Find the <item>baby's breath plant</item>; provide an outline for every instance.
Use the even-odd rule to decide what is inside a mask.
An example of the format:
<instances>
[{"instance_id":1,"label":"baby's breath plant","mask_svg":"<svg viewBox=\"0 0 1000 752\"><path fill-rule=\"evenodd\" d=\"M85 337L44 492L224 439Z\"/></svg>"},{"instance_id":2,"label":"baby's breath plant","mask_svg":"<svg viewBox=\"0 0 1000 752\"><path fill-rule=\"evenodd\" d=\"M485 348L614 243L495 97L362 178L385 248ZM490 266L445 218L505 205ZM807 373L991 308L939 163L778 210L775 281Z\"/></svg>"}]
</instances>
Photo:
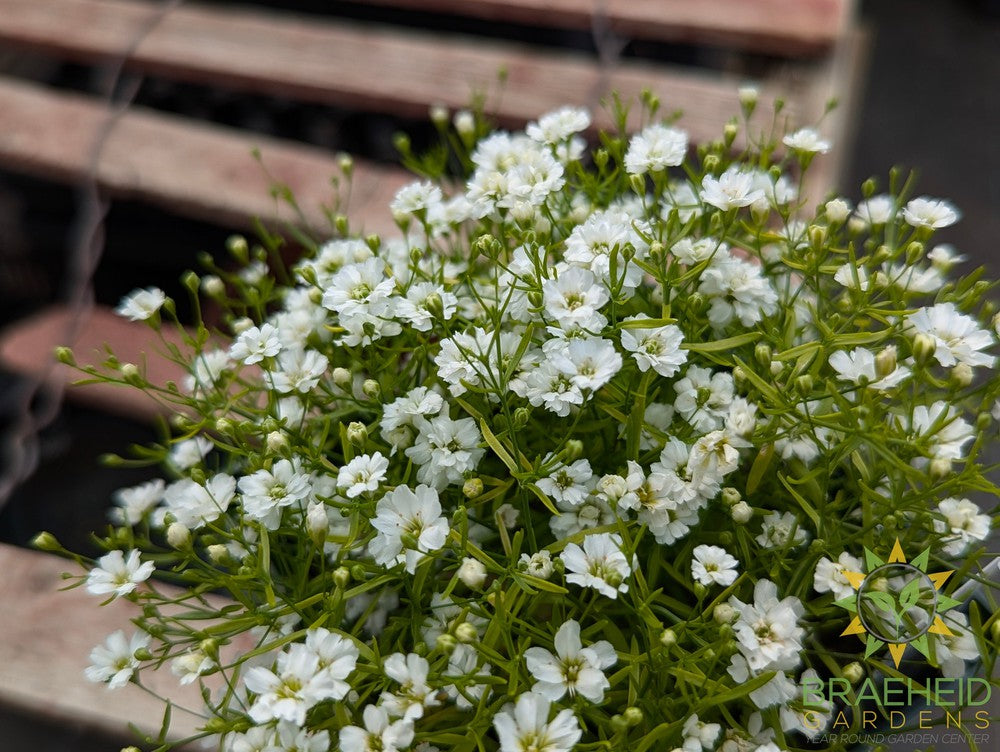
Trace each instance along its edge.
<instances>
[{"instance_id":1,"label":"baby's breath plant","mask_svg":"<svg viewBox=\"0 0 1000 752\"><path fill-rule=\"evenodd\" d=\"M987 477L1000 414L996 320L982 271L952 275L961 258L934 236L960 217L947 201L919 197L894 173L884 193L869 180L858 198L805 196L804 177L831 146L812 128L752 130L753 92L746 91L742 111L717 142L693 148L681 126L644 101L641 128L630 136L618 106L619 129L587 144L590 113L567 107L545 115L521 132L491 131L469 113L435 117L443 142L426 157L404 154L419 175L390 205L399 233L362 237L338 216L341 237L313 243L286 269L279 236L230 242L237 269L221 265L185 283L211 302L220 324L181 331L193 353L162 345L190 373L184 384L153 386L139 369L86 369L89 375L149 392L176 410L169 437L137 458L163 464L164 479L119 491L103 555L78 582L101 598L129 598L141 605L134 636L118 632L93 651L88 677L119 687L162 665L204 690L200 719L203 735L223 750L563 752L593 750L765 752L800 748L845 749L850 742L828 732L862 730L852 693L866 679L907 675L959 677L982 664L991 676L997 650L994 602L969 605L969 584L984 580L986 538L997 520L996 487ZM898 662L876 637L848 631L866 564L886 559L896 547L934 571L956 570L936 595L958 604ZM173 304L153 288L126 297L118 312L159 331L177 325ZM843 680L840 698L811 696L802 686ZM896 626L915 625L910 598Z\"/></svg>"}]
</instances>

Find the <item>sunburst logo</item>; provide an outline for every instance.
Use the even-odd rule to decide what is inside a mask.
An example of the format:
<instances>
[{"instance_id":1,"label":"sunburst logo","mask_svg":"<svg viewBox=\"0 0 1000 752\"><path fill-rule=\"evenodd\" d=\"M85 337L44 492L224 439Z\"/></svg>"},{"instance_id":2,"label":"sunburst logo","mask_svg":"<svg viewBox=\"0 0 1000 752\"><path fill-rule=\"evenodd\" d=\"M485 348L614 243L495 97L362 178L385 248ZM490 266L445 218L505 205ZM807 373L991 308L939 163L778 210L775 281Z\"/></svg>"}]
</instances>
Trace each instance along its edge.
<instances>
[{"instance_id":1,"label":"sunburst logo","mask_svg":"<svg viewBox=\"0 0 1000 752\"><path fill-rule=\"evenodd\" d=\"M869 657L886 644L897 669L907 646L911 646L925 657L930 658L928 634L948 636L953 635L940 616L961 603L940 591L954 570L927 574L930 547L908 562L897 537L887 562L865 547L865 572L843 572L856 593L835 603L855 616L841 635L857 635L866 642L865 657Z\"/></svg>"}]
</instances>

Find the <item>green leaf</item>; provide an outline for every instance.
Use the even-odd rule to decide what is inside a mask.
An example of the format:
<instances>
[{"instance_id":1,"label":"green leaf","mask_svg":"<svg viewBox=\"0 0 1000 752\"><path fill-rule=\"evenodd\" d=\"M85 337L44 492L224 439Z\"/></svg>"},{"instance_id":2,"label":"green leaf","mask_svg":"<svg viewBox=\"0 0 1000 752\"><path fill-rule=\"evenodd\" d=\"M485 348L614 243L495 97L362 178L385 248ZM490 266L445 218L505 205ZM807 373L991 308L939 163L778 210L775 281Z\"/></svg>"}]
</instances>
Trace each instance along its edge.
<instances>
[{"instance_id":1,"label":"green leaf","mask_svg":"<svg viewBox=\"0 0 1000 752\"><path fill-rule=\"evenodd\" d=\"M816 510L793 486L790 480L781 473L778 473L778 477L781 483L792 496L807 515L812 522L816 531L821 532L821 522L819 514Z\"/></svg>"},{"instance_id":2,"label":"green leaf","mask_svg":"<svg viewBox=\"0 0 1000 752\"><path fill-rule=\"evenodd\" d=\"M762 337L762 332L756 331L751 331L724 339L701 343L702 342L683 342L681 348L694 352L701 353L716 352L730 350L754 342Z\"/></svg>"},{"instance_id":3,"label":"green leaf","mask_svg":"<svg viewBox=\"0 0 1000 752\"><path fill-rule=\"evenodd\" d=\"M746 486L746 491L748 495L753 493L758 487L771 462L774 455L774 444L767 444L761 448L749 471Z\"/></svg>"},{"instance_id":4,"label":"green leaf","mask_svg":"<svg viewBox=\"0 0 1000 752\"><path fill-rule=\"evenodd\" d=\"M492 432L484 419L480 419L480 428L487 444L512 473L519 472L517 465L513 457L504 447L496 436Z\"/></svg>"},{"instance_id":5,"label":"green leaf","mask_svg":"<svg viewBox=\"0 0 1000 752\"><path fill-rule=\"evenodd\" d=\"M920 598L921 592L921 587L922 583L920 578L915 578L905 585L899 595L899 603L901 610L906 611L916 604Z\"/></svg>"}]
</instances>

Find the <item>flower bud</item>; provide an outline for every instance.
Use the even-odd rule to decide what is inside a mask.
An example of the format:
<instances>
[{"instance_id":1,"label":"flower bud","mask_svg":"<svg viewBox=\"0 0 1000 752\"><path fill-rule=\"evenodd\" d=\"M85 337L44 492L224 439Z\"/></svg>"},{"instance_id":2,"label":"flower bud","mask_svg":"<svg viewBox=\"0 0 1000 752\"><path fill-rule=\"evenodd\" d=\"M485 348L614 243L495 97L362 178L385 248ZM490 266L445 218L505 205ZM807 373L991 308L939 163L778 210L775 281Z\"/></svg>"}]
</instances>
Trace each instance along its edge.
<instances>
[{"instance_id":1,"label":"flower bud","mask_svg":"<svg viewBox=\"0 0 1000 752\"><path fill-rule=\"evenodd\" d=\"M169 545L176 549L182 549L186 548L190 545L191 537L190 531L188 527L179 522L173 522L168 527L166 533L166 538Z\"/></svg>"},{"instance_id":2,"label":"flower bud","mask_svg":"<svg viewBox=\"0 0 1000 752\"><path fill-rule=\"evenodd\" d=\"M831 223L838 224L843 223L850 215L851 208L849 203L843 198L836 198L827 202L824 207L826 217Z\"/></svg>"},{"instance_id":3,"label":"flower bud","mask_svg":"<svg viewBox=\"0 0 1000 752\"><path fill-rule=\"evenodd\" d=\"M353 580L359 582L364 582L366 579L366 572L365 567L361 564L355 564L350 567L350 575Z\"/></svg>"},{"instance_id":4,"label":"flower bud","mask_svg":"<svg viewBox=\"0 0 1000 752\"><path fill-rule=\"evenodd\" d=\"M364 446L368 438L368 429L362 422L354 421L347 426L346 433L349 442L353 445L360 448Z\"/></svg>"},{"instance_id":5,"label":"flower bud","mask_svg":"<svg viewBox=\"0 0 1000 752\"><path fill-rule=\"evenodd\" d=\"M215 298L221 298L225 293L225 283L216 275L207 275L202 278L201 283L202 290L208 297Z\"/></svg>"},{"instance_id":6,"label":"flower bud","mask_svg":"<svg viewBox=\"0 0 1000 752\"><path fill-rule=\"evenodd\" d=\"M343 174L348 177L353 173L354 161L352 156L345 152L339 152L336 156L338 167Z\"/></svg>"},{"instance_id":7,"label":"flower bud","mask_svg":"<svg viewBox=\"0 0 1000 752\"><path fill-rule=\"evenodd\" d=\"M703 166L706 173L713 173L718 169L720 162L719 157L714 154L707 154L703 161Z\"/></svg>"},{"instance_id":8,"label":"flower bud","mask_svg":"<svg viewBox=\"0 0 1000 752\"><path fill-rule=\"evenodd\" d=\"M449 119L448 107L440 104L433 104L429 109L429 118L434 125L440 128L443 128L447 126Z\"/></svg>"},{"instance_id":9,"label":"flower bud","mask_svg":"<svg viewBox=\"0 0 1000 752\"><path fill-rule=\"evenodd\" d=\"M730 624L734 619L736 615L735 609L727 603L720 603L713 608L713 617L715 621L721 624Z\"/></svg>"},{"instance_id":10,"label":"flower bud","mask_svg":"<svg viewBox=\"0 0 1000 752\"><path fill-rule=\"evenodd\" d=\"M457 572L457 576L462 583L471 589L476 590L481 589L485 582L487 577L487 572L485 567L481 562L474 558L465 556Z\"/></svg>"},{"instance_id":11,"label":"flower bud","mask_svg":"<svg viewBox=\"0 0 1000 752\"><path fill-rule=\"evenodd\" d=\"M31 546L39 550L53 552L62 550L62 546L57 539L52 533L46 531L42 531L35 536L31 542Z\"/></svg>"},{"instance_id":12,"label":"flower bud","mask_svg":"<svg viewBox=\"0 0 1000 752\"><path fill-rule=\"evenodd\" d=\"M306 519L306 525L310 538L316 546L321 546L325 543L329 529L329 521L324 504L320 502L314 502L309 504Z\"/></svg>"},{"instance_id":13,"label":"flower bud","mask_svg":"<svg viewBox=\"0 0 1000 752\"><path fill-rule=\"evenodd\" d=\"M923 243L916 241L912 241L907 245L906 252L906 261L907 265L914 265L923 257L925 248Z\"/></svg>"},{"instance_id":14,"label":"flower bud","mask_svg":"<svg viewBox=\"0 0 1000 752\"><path fill-rule=\"evenodd\" d=\"M730 512L733 520L740 524L745 524L752 518L754 511L745 501L740 501L731 507Z\"/></svg>"},{"instance_id":15,"label":"flower bud","mask_svg":"<svg viewBox=\"0 0 1000 752\"><path fill-rule=\"evenodd\" d=\"M808 229L808 235L810 244L815 251L819 252L823 247L826 240L826 228L821 225L811 225Z\"/></svg>"},{"instance_id":16,"label":"flower bud","mask_svg":"<svg viewBox=\"0 0 1000 752\"><path fill-rule=\"evenodd\" d=\"M363 382L362 389L363 393L371 399L377 399L381 391L379 383L373 379L367 379Z\"/></svg>"},{"instance_id":17,"label":"flower bud","mask_svg":"<svg viewBox=\"0 0 1000 752\"><path fill-rule=\"evenodd\" d=\"M861 664L855 661L843 667L842 672L842 676L848 680L851 684L855 684L863 678L864 674L864 670Z\"/></svg>"},{"instance_id":18,"label":"flower bud","mask_svg":"<svg viewBox=\"0 0 1000 752\"><path fill-rule=\"evenodd\" d=\"M54 354L57 361L65 365L74 366L76 362L71 348L64 346L60 346L55 348Z\"/></svg>"},{"instance_id":19,"label":"flower bud","mask_svg":"<svg viewBox=\"0 0 1000 752\"><path fill-rule=\"evenodd\" d=\"M721 497L724 503L728 506L732 506L740 502L742 499L740 492L734 487L724 487L721 492Z\"/></svg>"},{"instance_id":20,"label":"flower bud","mask_svg":"<svg viewBox=\"0 0 1000 752\"><path fill-rule=\"evenodd\" d=\"M625 709L622 716L629 727L633 727L639 725L644 720L644 716L640 708L634 706L630 706Z\"/></svg>"},{"instance_id":21,"label":"flower bud","mask_svg":"<svg viewBox=\"0 0 1000 752\"><path fill-rule=\"evenodd\" d=\"M959 363L951 369L950 379L955 386L960 389L967 387L972 383L973 377L973 372L971 367L966 363Z\"/></svg>"},{"instance_id":22,"label":"flower bud","mask_svg":"<svg viewBox=\"0 0 1000 752\"><path fill-rule=\"evenodd\" d=\"M231 562L231 558L228 550L224 544L210 544L206 549L209 558L214 564L219 565L227 564Z\"/></svg>"},{"instance_id":23,"label":"flower bud","mask_svg":"<svg viewBox=\"0 0 1000 752\"><path fill-rule=\"evenodd\" d=\"M443 633L438 635L435 641L437 649L450 654L457 646L458 642L454 635Z\"/></svg>"},{"instance_id":24,"label":"flower bud","mask_svg":"<svg viewBox=\"0 0 1000 752\"><path fill-rule=\"evenodd\" d=\"M798 377L797 376L795 383L796 389L801 396L809 396L813 389L814 383L812 377L808 374L804 374Z\"/></svg>"},{"instance_id":25,"label":"flower bud","mask_svg":"<svg viewBox=\"0 0 1000 752\"><path fill-rule=\"evenodd\" d=\"M706 586L699 582L695 582L693 587L693 591L696 597L699 599L703 598L707 591Z\"/></svg>"},{"instance_id":26,"label":"flower bud","mask_svg":"<svg viewBox=\"0 0 1000 752\"><path fill-rule=\"evenodd\" d=\"M332 578L335 585L339 588L344 589L350 584L351 580L350 570L344 566L339 566L332 574Z\"/></svg>"},{"instance_id":27,"label":"flower bud","mask_svg":"<svg viewBox=\"0 0 1000 752\"><path fill-rule=\"evenodd\" d=\"M221 434L230 434L234 429L234 424L228 418L222 417L215 420L215 430Z\"/></svg>"},{"instance_id":28,"label":"flower bud","mask_svg":"<svg viewBox=\"0 0 1000 752\"><path fill-rule=\"evenodd\" d=\"M724 127L723 136L724 134L724 144L727 149L733 144L738 133L738 127L735 123L729 122Z\"/></svg>"},{"instance_id":29,"label":"flower bud","mask_svg":"<svg viewBox=\"0 0 1000 752\"><path fill-rule=\"evenodd\" d=\"M936 348L936 343L934 338L930 335L921 331L914 338L912 347L915 358L920 362L924 362L934 355Z\"/></svg>"},{"instance_id":30,"label":"flower bud","mask_svg":"<svg viewBox=\"0 0 1000 752\"><path fill-rule=\"evenodd\" d=\"M669 648L677 643L677 638L676 634L673 630L668 628L662 631L659 638L661 645Z\"/></svg>"},{"instance_id":31,"label":"flower bud","mask_svg":"<svg viewBox=\"0 0 1000 752\"><path fill-rule=\"evenodd\" d=\"M769 367L772 360L772 351L770 346L766 343L758 343L755 348L755 358L760 365L764 367Z\"/></svg>"},{"instance_id":32,"label":"flower bud","mask_svg":"<svg viewBox=\"0 0 1000 752\"><path fill-rule=\"evenodd\" d=\"M578 459L582 456L584 448L582 440L576 439L569 439L566 443L562 454L564 463L571 463Z\"/></svg>"},{"instance_id":33,"label":"flower bud","mask_svg":"<svg viewBox=\"0 0 1000 752\"><path fill-rule=\"evenodd\" d=\"M471 112L463 109L456 112L453 118L453 123L456 130L461 136L471 136L475 131L475 118Z\"/></svg>"},{"instance_id":34,"label":"flower bud","mask_svg":"<svg viewBox=\"0 0 1000 752\"><path fill-rule=\"evenodd\" d=\"M120 370L125 381L133 385L138 385L142 383L143 379L137 366L132 363L126 362L120 366Z\"/></svg>"},{"instance_id":35,"label":"flower bud","mask_svg":"<svg viewBox=\"0 0 1000 752\"><path fill-rule=\"evenodd\" d=\"M952 460L942 457L937 457L930 462L929 469L930 477L934 480L942 480L950 474L952 469Z\"/></svg>"},{"instance_id":36,"label":"flower bud","mask_svg":"<svg viewBox=\"0 0 1000 752\"><path fill-rule=\"evenodd\" d=\"M894 344L886 347L877 354L875 358L875 368L877 377L880 379L887 377L895 371L897 367L897 350Z\"/></svg>"},{"instance_id":37,"label":"flower bud","mask_svg":"<svg viewBox=\"0 0 1000 752\"><path fill-rule=\"evenodd\" d=\"M243 264L247 264L249 260L249 246L245 237L241 235L231 235L226 241L226 247L229 253L238 261Z\"/></svg>"},{"instance_id":38,"label":"flower bud","mask_svg":"<svg viewBox=\"0 0 1000 752\"><path fill-rule=\"evenodd\" d=\"M254 322L248 317L242 317L232 321L231 328L234 335L238 335L246 331L254 326Z\"/></svg>"},{"instance_id":39,"label":"flower bud","mask_svg":"<svg viewBox=\"0 0 1000 752\"><path fill-rule=\"evenodd\" d=\"M467 644L475 642L478 638L478 632L472 624L466 621L462 621L455 629L455 636L459 642Z\"/></svg>"},{"instance_id":40,"label":"flower bud","mask_svg":"<svg viewBox=\"0 0 1000 752\"><path fill-rule=\"evenodd\" d=\"M471 499L476 498L483 493L484 487L483 481L479 477L474 477L466 480L463 484L462 492L465 497Z\"/></svg>"},{"instance_id":41,"label":"flower bud","mask_svg":"<svg viewBox=\"0 0 1000 752\"><path fill-rule=\"evenodd\" d=\"M275 430L268 433L266 440L266 444L268 451L275 454L279 454L287 450L289 446L287 438L283 432Z\"/></svg>"},{"instance_id":42,"label":"flower bud","mask_svg":"<svg viewBox=\"0 0 1000 752\"><path fill-rule=\"evenodd\" d=\"M613 732L621 733L627 730L628 724L624 717L620 714L616 714L611 717L610 722ZM683 752L682 750L678 750L678 752Z\"/></svg>"},{"instance_id":43,"label":"flower bud","mask_svg":"<svg viewBox=\"0 0 1000 752\"><path fill-rule=\"evenodd\" d=\"M333 368L332 375L333 382L339 387L344 388L351 384L352 378L350 371L348 369L341 367Z\"/></svg>"}]
</instances>

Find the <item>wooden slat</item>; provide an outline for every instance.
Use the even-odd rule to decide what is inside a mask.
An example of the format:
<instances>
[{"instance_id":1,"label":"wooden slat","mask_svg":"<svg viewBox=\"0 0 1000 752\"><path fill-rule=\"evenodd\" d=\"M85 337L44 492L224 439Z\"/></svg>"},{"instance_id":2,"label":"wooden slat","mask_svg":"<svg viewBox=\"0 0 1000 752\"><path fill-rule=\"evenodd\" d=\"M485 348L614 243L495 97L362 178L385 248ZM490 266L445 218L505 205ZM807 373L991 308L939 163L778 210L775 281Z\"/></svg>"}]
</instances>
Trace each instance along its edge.
<instances>
[{"instance_id":1,"label":"wooden slat","mask_svg":"<svg viewBox=\"0 0 1000 752\"><path fill-rule=\"evenodd\" d=\"M271 222L298 222L290 208L269 196L270 179L251 154L258 148L264 166L272 177L291 187L310 227L330 229L320 207L331 203L333 195L329 180L338 173L336 159L329 151L135 108L113 121L104 105L86 97L59 93L12 80L0 79L0 168L75 183L90 179L92 157L98 144L103 144L93 175L100 186L116 196L139 199L167 207L172 211L223 225L249 227L255 217ZM398 170L357 163L349 208L353 226L368 232L386 232L395 229L387 206L396 190L410 178Z\"/></svg>"},{"instance_id":2,"label":"wooden slat","mask_svg":"<svg viewBox=\"0 0 1000 752\"><path fill-rule=\"evenodd\" d=\"M73 382L86 377L80 371L55 361L54 348L64 345L72 347L78 364L99 366L107 357L106 345L110 347L121 362L130 362L139 365L152 385L164 388L169 380L180 385L187 371L168 359L164 343L146 324L125 320L106 308L98 307L77 311L66 307L56 306L14 324L0 334L0 366L10 371L44 379L55 388L68 390L68 396L77 401L127 418L152 421L169 413L168 407L137 389L113 384L94 384L71 386ZM182 352L189 350L177 330L163 327L163 340L180 348Z\"/></svg>"},{"instance_id":3,"label":"wooden slat","mask_svg":"<svg viewBox=\"0 0 1000 752\"><path fill-rule=\"evenodd\" d=\"M475 92L490 92L485 108L505 125L521 124L560 104L581 104L598 111L598 126L611 125L600 109L600 99L613 90L630 99L647 87L659 95L667 111L684 108L683 125L697 142L719 137L723 124L738 111L736 81L713 74L624 61L603 67L586 57L535 51L528 47L457 36L399 31L385 26L336 23L227 5L223 10L184 4L159 18L157 4L125 0L0 0L0 41L50 51L85 62L120 59L127 51L129 66L167 77L213 84L301 100L423 118L430 103L457 108L467 106ZM780 82L762 82L766 99L780 91ZM501 94L496 79L500 69L508 74ZM794 116L797 102L790 100L786 111Z\"/></svg>"},{"instance_id":4,"label":"wooden slat","mask_svg":"<svg viewBox=\"0 0 1000 752\"><path fill-rule=\"evenodd\" d=\"M366 4L400 7L421 11L433 11L494 21L555 28L592 30L598 35L607 29L623 37L726 46L734 49L788 56L821 54L831 47L845 29L852 4L849 0L367 0Z\"/></svg>"},{"instance_id":5,"label":"wooden slat","mask_svg":"<svg viewBox=\"0 0 1000 752\"><path fill-rule=\"evenodd\" d=\"M114 692L88 681L83 675L92 648L120 628L129 635L135 630L128 620L135 615L135 606L123 600L100 608L101 599L81 589L57 592L66 585L60 574L70 570L81 573L75 566L49 555L0 544L0 604L0 702L57 720L79 721L124 738L131 737L127 724L131 721L147 732L157 732L163 712L162 702L132 684ZM143 681L152 690L195 710L202 705L194 684L182 689L168 669L149 673ZM197 719L176 709L173 714L174 738L181 738L197 730Z\"/></svg>"}]
</instances>

